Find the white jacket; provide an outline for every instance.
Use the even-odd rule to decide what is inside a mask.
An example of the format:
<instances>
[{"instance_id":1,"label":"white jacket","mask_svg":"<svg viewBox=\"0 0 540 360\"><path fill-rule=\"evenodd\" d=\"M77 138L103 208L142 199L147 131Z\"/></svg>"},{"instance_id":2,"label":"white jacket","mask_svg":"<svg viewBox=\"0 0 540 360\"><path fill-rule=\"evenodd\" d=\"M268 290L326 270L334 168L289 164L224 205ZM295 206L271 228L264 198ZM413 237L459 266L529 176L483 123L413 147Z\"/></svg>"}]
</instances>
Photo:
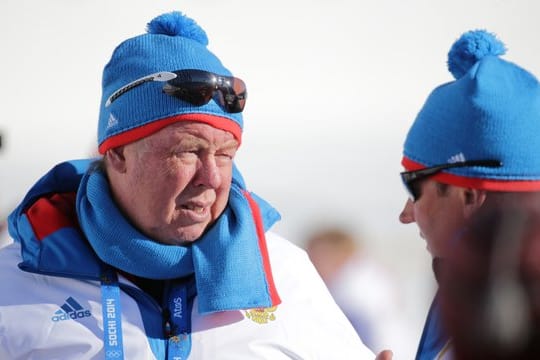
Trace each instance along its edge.
<instances>
[{"instance_id":1,"label":"white jacket","mask_svg":"<svg viewBox=\"0 0 540 360\"><path fill-rule=\"evenodd\" d=\"M228 311L203 316L198 313L196 297L192 313L191 352L188 359L227 359L236 360L269 359L273 360L286 359L375 359L374 355L360 340L350 324L333 300L304 251L276 234L268 232L266 238L275 284L282 300L281 304L275 308L244 311ZM101 291L99 282L29 273L19 269L21 247L19 243L14 243L0 250L0 283L4 285L0 295L0 359L78 359L104 359ZM155 329L161 328L161 310L155 301L127 279L120 277L121 289L122 325L125 359L166 359L164 346ZM144 329L141 312L155 317L155 327ZM76 310L67 317L61 306Z\"/></svg>"}]
</instances>

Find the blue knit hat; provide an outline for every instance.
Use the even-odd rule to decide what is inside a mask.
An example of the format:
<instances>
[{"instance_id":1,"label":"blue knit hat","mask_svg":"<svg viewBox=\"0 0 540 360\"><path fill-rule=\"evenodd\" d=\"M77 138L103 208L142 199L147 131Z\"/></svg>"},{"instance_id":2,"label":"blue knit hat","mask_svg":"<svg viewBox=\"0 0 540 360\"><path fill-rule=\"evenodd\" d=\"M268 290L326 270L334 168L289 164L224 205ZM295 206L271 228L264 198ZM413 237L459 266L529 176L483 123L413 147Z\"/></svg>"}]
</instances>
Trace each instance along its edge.
<instances>
[{"instance_id":1,"label":"blue knit hat","mask_svg":"<svg viewBox=\"0 0 540 360\"><path fill-rule=\"evenodd\" d=\"M213 100L202 106L196 106L163 93L163 82L148 81L123 93L112 102L108 101L111 95L123 87L139 79L164 71L170 72L185 69L198 69L225 76L231 76L230 71L225 68L217 57L207 49L208 41L206 33L195 21L176 11L158 16L147 24L147 33L124 41L115 49L109 62L104 68L102 84L103 89L98 128L98 138L99 152L103 154L106 150L138 140L151 134L176 121L197 121L207 123L215 127L231 132L240 143L243 124L241 113L227 113Z\"/></svg>"},{"instance_id":2,"label":"blue knit hat","mask_svg":"<svg viewBox=\"0 0 540 360\"><path fill-rule=\"evenodd\" d=\"M441 182L459 186L496 191L540 191L540 85L535 76L517 65L500 58L506 51L505 47L494 35L483 30L466 32L454 43L448 54L448 67L456 80L442 85L434 89L421 109L408 133L404 146L404 155L402 163L406 170L410 170L467 160L484 160L493 159L502 162L502 167L456 167L437 174L434 179Z\"/></svg>"}]
</instances>

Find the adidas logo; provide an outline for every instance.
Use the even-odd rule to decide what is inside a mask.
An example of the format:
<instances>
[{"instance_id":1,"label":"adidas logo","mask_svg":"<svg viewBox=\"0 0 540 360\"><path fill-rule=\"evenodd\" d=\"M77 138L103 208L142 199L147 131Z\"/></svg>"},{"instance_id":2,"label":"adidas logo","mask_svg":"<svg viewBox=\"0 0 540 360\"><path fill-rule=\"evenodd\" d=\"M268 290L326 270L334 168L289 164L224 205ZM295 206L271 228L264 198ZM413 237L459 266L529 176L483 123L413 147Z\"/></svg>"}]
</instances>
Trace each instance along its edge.
<instances>
[{"instance_id":1,"label":"adidas logo","mask_svg":"<svg viewBox=\"0 0 540 360\"><path fill-rule=\"evenodd\" d=\"M452 156L448 159L448 163L453 163L462 162L466 161L464 154L460 152L460 153L457 154Z\"/></svg>"},{"instance_id":2,"label":"adidas logo","mask_svg":"<svg viewBox=\"0 0 540 360\"><path fill-rule=\"evenodd\" d=\"M111 113L109 116L107 125L107 129L109 129L117 125L118 125L118 121L116 117Z\"/></svg>"},{"instance_id":3,"label":"adidas logo","mask_svg":"<svg viewBox=\"0 0 540 360\"><path fill-rule=\"evenodd\" d=\"M91 316L90 310L84 309L73 297L68 297L58 311L56 311L51 319L54 322L73 319L77 319Z\"/></svg>"}]
</instances>

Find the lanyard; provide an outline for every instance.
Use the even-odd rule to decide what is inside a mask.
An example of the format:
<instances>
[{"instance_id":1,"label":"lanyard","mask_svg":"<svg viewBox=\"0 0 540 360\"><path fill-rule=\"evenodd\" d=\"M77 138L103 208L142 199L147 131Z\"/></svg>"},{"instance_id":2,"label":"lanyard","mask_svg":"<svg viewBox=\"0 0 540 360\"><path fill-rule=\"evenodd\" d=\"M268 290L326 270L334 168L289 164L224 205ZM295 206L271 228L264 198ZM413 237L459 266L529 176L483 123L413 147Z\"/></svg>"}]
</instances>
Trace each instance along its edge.
<instances>
[{"instance_id":1,"label":"lanyard","mask_svg":"<svg viewBox=\"0 0 540 360\"><path fill-rule=\"evenodd\" d=\"M123 349L121 318L120 291L117 274L110 267L106 267L101 278L103 327L104 333L103 337L105 356L105 360L121 360L124 358Z\"/></svg>"},{"instance_id":2,"label":"lanyard","mask_svg":"<svg viewBox=\"0 0 540 360\"><path fill-rule=\"evenodd\" d=\"M188 292L187 290L188 284L173 284L167 303L167 308L169 316L166 320L165 327L168 337L168 360L185 360L187 359L191 349L191 311L193 303L193 297L188 297Z\"/></svg>"},{"instance_id":3,"label":"lanyard","mask_svg":"<svg viewBox=\"0 0 540 360\"><path fill-rule=\"evenodd\" d=\"M174 284L171 289L167 303L167 311L169 315L165 325L165 329L168 340L168 354L167 359L172 360L186 360L191 350L191 314L193 303L193 296L188 296L188 288L189 284ZM103 339L104 343L105 360L124 360L121 320L120 291L117 274L109 267L105 268L101 278L102 300L103 327L104 331Z\"/></svg>"},{"instance_id":4,"label":"lanyard","mask_svg":"<svg viewBox=\"0 0 540 360\"><path fill-rule=\"evenodd\" d=\"M440 309L438 301L438 294L437 294L431 305L425 324L416 356L416 360L441 359L439 356L445 352L444 348L448 341L448 337L444 334L440 317Z\"/></svg>"}]
</instances>

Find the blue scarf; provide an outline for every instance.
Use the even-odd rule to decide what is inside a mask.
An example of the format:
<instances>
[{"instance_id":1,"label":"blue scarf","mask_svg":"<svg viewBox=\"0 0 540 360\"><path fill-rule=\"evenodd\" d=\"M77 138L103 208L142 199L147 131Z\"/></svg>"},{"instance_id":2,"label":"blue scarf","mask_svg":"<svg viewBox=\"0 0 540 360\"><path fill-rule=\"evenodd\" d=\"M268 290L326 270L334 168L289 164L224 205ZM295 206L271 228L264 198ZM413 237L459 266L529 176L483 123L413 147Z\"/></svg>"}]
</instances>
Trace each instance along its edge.
<instances>
[{"instance_id":1,"label":"blue scarf","mask_svg":"<svg viewBox=\"0 0 540 360\"><path fill-rule=\"evenodd\" d=\"M99 170L90 170L83 176L77 195L77 212L81 227L99 258L106 263L125 272L142 277L154 279L169 279L182 277L194 274L198 296L199 312L203 314L220 311L274 306L281 302L273 283L264 234L280 217L279 213L265 201L246 190L240 173L234 168L231 188L228 205L223 213L201 238L189 245L165 245L148 238L130 224L113 201L108 182L104 174Z\"/></svg>"}]
</instances>

